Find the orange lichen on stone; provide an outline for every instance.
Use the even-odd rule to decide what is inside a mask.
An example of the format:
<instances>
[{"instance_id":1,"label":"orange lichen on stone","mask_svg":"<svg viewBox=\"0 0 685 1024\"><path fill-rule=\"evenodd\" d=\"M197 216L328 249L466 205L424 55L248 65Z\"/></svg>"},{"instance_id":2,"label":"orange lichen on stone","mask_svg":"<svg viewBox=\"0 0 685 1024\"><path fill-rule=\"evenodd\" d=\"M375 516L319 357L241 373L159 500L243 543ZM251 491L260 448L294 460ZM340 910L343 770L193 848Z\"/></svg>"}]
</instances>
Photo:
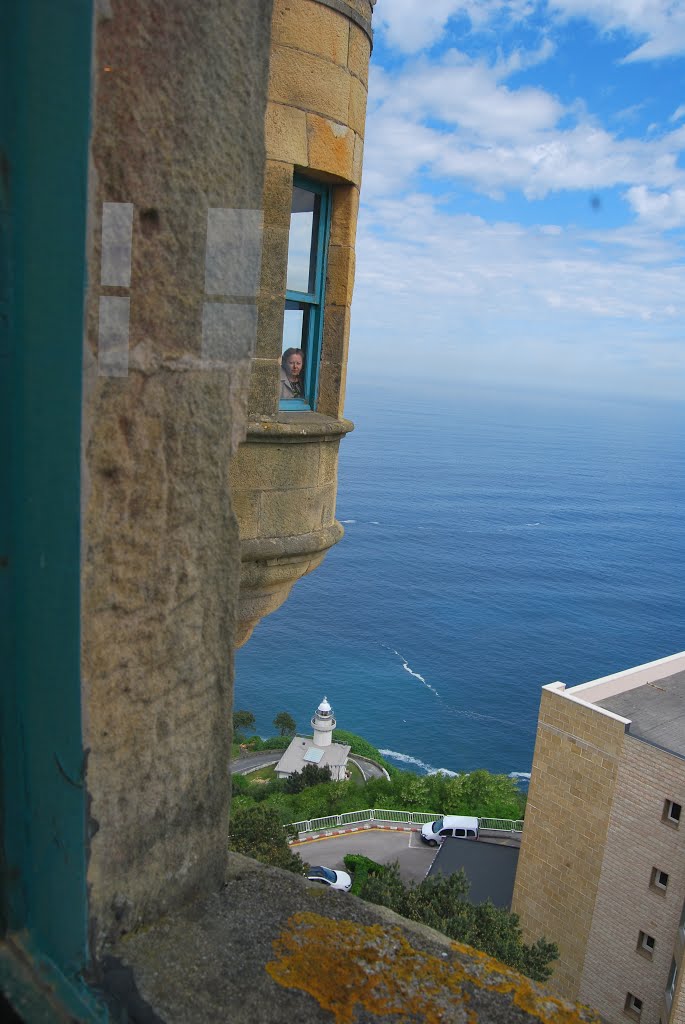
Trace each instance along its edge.
<instances>
[{"instance_id":1,"label":"orange lichen on stone","mask_svg":"<svg viewBox=\"0 0 685 1024\"><path fill-rule=\"evenodd\" d=\"M334 1013L336 1024L350 1024L354 1021L356 1004L377 1015L400 1014L415 1016L428 1024L442 1024L446 1002L455 1008L469 999L463 988L465 977L463 970L413 948L398 928L383 929L380 925L365 926L349 921L339 921L302 911L290 918L288 927L274 943L277 959L267 964L266 969L274 980L285 987L299 989L312 995L321 1007ZM470 1016L464 1007L463 1018L467 1022Z\"/></svg>"},{"instance_id":2,"label":"orange lichen on stone","mask_svg":"<svg viewBox=\"0 0 685 1024\"><path fill-rule=\"evenodd\" d=\"M306 992L315 998L321 1007L333 1013L336 1024L353 1024L356 1005L375 1015L400 1014L402 1019L417 1019L428 1024L442 1024L446 1019L474 1024L480 1018L470 1003L472 989L484 989L510 997L515 1006L543 1024L599 1024L599 1020L537 990L529 981L488 956L454 942L452 949L466 958L447 961L414 948L399 928L335 920L308 912L300 912L289 918L288 927L274 943L275 959L266 965L267 972L280 985Z\"/></svg>"},{"instance_id":3,"label":"orange lichen on stone","mask_svg":"<svg viewBox=\"0 0 685 1024\"><path fill-rule=\"evenodd\" d=\"M478 968L469 976L472 984L511 996L514 1005L545 1024L602 1024L601 1018L592 1011L585 1009L581 1011L576 1007L547 993L533 985L526 977L511 969L487 954L455 941L452 947L464 956L468 957L481 967L483 974L479 977Z\"/></svg>"}]
</instances>

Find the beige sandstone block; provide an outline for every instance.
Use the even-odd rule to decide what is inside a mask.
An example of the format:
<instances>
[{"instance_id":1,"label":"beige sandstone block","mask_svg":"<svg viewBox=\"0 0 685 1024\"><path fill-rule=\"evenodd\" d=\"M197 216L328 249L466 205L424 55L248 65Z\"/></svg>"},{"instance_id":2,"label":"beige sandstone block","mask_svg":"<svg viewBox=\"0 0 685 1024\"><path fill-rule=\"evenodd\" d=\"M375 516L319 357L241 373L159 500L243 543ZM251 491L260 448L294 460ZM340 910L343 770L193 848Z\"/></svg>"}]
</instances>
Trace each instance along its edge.
<instances>
[{"instance_id":1,"label":"beige sandstone block","mask_svg":"<svg viewBox=\"0 0 685 1024\"><path fill-rule=\"evenodd\" d=\"M284 301L281 295L271 296L267 294L260 296L258 303L258 317L255 354L258 358L273 359L280 359L282 348L284 312Z\"/></svg>"},{"instance_id":2,"label":"beige sandstone block","mask_svg":"<svg viewBox=\"0 0 685 1024\"><path fill-rule=\"evenodd\" d=\"M280 369L278 360L272 360L254 359L252 368L248 401L248 415L254 417L276 415L278 410L279 380Z\"/></svg>"},{"instance_id":3,"label":"beige sandstone block","mask_svg":"<svg viewBox=\"0 0 685 1024\"><path fill-rule=\"evenodd\" d=\"M332 483L325 486L321 489L322 497L322 516L321 523L322 527L331 526L335 519L336 499L337 488L336 483Z\"/></svg>"},{"instance_id":4,"label":"beige sandstone block","mask_svg":"<svg viewBox=\"0 0 685 1024\"><path fill-rule=\"evenodd\" d=\"M323 362L321 365L319 383L319 392L317 410L323 414L339 418L343 412L345 389L345 377L343 365L335 363Z\"/></svg>"},{"instance_id":5,"label":"beige sandstone block","mask_svg":"<svg viewBox=\"0 0 685 1024\"><path fill-rule=\"evenodd\" d=\"M330 245L329 249L327 269L326 298L328 304L344 306L351 303L353 291L355 266L355 256L354 251L351 247Z\"/></svg>"},{"instance_id":6,"label":"beige sandstone block","mask_svg":"<svg viewBox=\"0 0 685 1024\"><path fill-rule=\"evenodd\" d=\"M350 306L336 306L326 305L324 316L323 349L322 356L324 360L345 365L347 358L350 329Z\"/></svg>"},{"instance_id":7,"label":"beige sandstone block","mask_svg":"<svg viewBox=\"0 0 685 1024\"><path fill-rule=\"evenodd\" d=\"M307 114L308 147L308 166L313 170L325 172L350 181L353 176L355 136L351 129L342 124L314 114Z\"/></svg>"},{"instance_id":8,"label":"beige sandstone block","mask_svg":"<svg viewBox=\"0 0 685 1024\"><path fill-rule=\"evenodd\" d=\"M362 81L364 85L368 85L368 71L371 51L370 40L364 31L352 22L350 29L348 59L348 70Z\"/></svg>"},{"instance_id":9,"label":"beige sandstone block","mask_svg":"<svg viewBox=\"0 0 685 1024\"><path fill-rule=\"evenodd\" d=\"M261 537L280 537L295 536L315 531L321 528L324 491L318 487L313 489L280 490L262 491L261 496L261 508L260 515Z\"/></svg>"},{"instance_id":10,"label":"beige sandstone block","mask_svg":"<svg viewBox=\"0 0 685 1024\"><path fill-rule=\"evenodd\" d=\"M362 174L363 153L364 145L363 138L356 134L355 136L353 163L351 179L357 186L361 186Z\"/></svg>"},{"instance_id":11,"label":"beige sandstone block","mask_svg":"<svg viewBox=\"0 0 685 1024\"><path fill-rule=\"evenodd\" d=\"M276 0L272 20L272 43L285 45L319 55L342 66L346 66L348 55L350 22L345 16L312 0Z\"/></svg>"},{"instance_id":12,"label":"beige sandstone block","mask_svg":"<svg viewBox=\"0 0 685 1024\"><path fill-rule=\"evenodd\" d=\"M247 493L233 490L231 500L232 508L238 520L240 539L251 539L259 536L259 493L252 491Z\"/></svg>"},{"instance_id":13,"label":"beige sandstone block","mask_svg":"<svg viewBox=\"0 0 685 1024\"><path fill-rule=\"evenodd\" d=\"M372 6L369 0L346 0L347 4L357 13L361 15L366 21L371 21Z\"/></svg>"},{"instance_id":14,"label":"beige sandstone block","mask_svg":"<svg viewBox=\"0 0 685 1024\"><path fill-rule=\"evenodd\" d=\"M279 295L284 299L286 287L287 259L288 253L289 228L285 226L272 227L265 226L263 232L263 245L261 271L260 290L263 295L275 296Z\"/></svg>"},{"instance_id":15,"label":"beige sandstone block","mask_svg":"<svg viewBox=\"0 0 685 1024\"><path fill-rule=\"evenodd\" d=\"M319 483L336 483L337 479L339 444L339 438L331 441L327 441L321 444L320 448L319 465Z\"/></svg>"},{"instance_id":16,"label":"beige sandstone block","mask_svg":"<svg viewBox=\"0 0 685 1024\"><path fill-rule=\"evenodd\" d=\"M277 45L272 48L270 71L269 100L319 113L344 123L348 115L351 76L347 70L320 57L300 51L296 53L290 48Z\"/></svg>"},{"instance_id":17,"label":"beige sandstone block","mask_svg":"<svg viewBox=\"0 0 685 1024\"><path fill-rule=\"evenodd\" d=\"M266 161L263 193L262 200L265 226L272 227L283 227L289 230L292 198L293 170L292 164L271 159Z\"/></svg>"},{"instance_id":18,"label":"beige sandstone block","mask_svg":"<svg viewBox=\"0 0 685 1024\"><path fill-rule=\"evenodd\" d=\"M354 131L363 138L365 129L366 110L367 102L367 90L363 84L357 79L353 77L350 82L350 98L347 122Z\"/></svg>"},{"instance_id":19,"label":"beige sandstone block","mask_svg":"<svg viewBox=\"0 0 685 1024\"><path fill-rule=\"evenodd\" d=\"M306 115L304 111L294 107L274 102L268 102L265 120L265 138L267 158L305 167L307 163L307 144Z\"/></svg>"},{"instance_id":20,"label":"beige sandstone block","mask_svg":"<svg viewBox=\"0 0 685 1024\"><path fill-rule=\"evenodd\" d=\"M359 189L354 186L339 186L333 189L330 239L332 244L353 246L355 242L359 205Z\"/></svg>"},{"instance_id":21,"label":"beige sandstone block","mask_svg":"<svg viewBox=\"0 0 685 1024\"><path fill-rule=\"evenodd\" d=\"M231 480L238 489L284 490L292 488L315 487L319 480L319 446L315 444L273 444L262 442L248 443L242 445L234 457L231 469Z\"/></svg>"}]
</instances>

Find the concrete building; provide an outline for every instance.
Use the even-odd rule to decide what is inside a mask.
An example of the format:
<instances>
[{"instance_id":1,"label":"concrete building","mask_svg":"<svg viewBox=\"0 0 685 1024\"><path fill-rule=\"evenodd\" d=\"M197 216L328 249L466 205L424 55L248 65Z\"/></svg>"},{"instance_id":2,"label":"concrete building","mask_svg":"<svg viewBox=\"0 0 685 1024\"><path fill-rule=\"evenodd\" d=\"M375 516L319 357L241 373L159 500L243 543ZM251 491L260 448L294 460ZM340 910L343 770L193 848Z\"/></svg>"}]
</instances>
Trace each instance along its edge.
<instances>
[{"instance_id":1,"label":"concrete building","mask_svg":"<svg viewBox=\"0 0 685 1024\"><path fill-rule=\"evenodd\" d=\"M337 782L345 779L347 771L347 762L351 746L332 742L332 733L336 726L333 709L325 696L311 719L313 734L312 739L299 736L295 736L274 769L278 778L285 778L294 773L299 772L308 764L315 764L319 767L330 767L332 779Z\"/></svg>"},{"instance_id":2,"label":"concrete building","mask_svg":"<svg viewBox=\"0 0 685 1024\"><path fill-rule=\"evenodd\" d=\"M631 1019L648 1024L684 1024L685 994L683 987L683 952L685 940L685 654L679 654L570 688L559 682L543 687L533 767L513 903L528 938L542 934L558 943L561 956L549 986L565 996L594 1006L610 1024Z\"/></svg>"}]
</instances>

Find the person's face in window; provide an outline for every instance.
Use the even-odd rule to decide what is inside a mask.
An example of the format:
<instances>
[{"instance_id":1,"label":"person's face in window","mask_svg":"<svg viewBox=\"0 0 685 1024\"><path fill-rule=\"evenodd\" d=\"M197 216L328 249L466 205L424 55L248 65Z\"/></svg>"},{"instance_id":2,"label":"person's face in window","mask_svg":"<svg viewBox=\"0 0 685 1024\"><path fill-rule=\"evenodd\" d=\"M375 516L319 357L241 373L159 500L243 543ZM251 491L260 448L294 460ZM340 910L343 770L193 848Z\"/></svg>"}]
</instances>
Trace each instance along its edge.
<instances>
[{"instance_id":1,"label":"person's face in window","mask_svg":"<svg viewBox=\"0 0 685 1024\"><path fill-rule=\"evenodd\" d=\"M285 368L287 376L291 380L298 378L302 370L303 363L302 356L297 353L292 353L285 359Z\"/></svg>"}]
</instances>

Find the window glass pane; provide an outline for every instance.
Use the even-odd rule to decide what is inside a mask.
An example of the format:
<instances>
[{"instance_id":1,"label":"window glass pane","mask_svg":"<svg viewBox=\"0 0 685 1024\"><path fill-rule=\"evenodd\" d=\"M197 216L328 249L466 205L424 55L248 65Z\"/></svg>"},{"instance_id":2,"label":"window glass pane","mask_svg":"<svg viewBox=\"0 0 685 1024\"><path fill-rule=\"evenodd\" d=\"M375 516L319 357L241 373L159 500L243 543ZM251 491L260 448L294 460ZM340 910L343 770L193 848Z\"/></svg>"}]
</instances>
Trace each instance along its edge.
<instances>
[{"instance_id":1,"label":"window glass pane","mask_svg":"<svg viewBox=\"0 0 685 1024\"><path fill-rule=\"evenodd\" d=\"M305 399L305 363L307 352L308 323L309 311L308 306L287 300L285 306L282 353L281 362L281 385L280 400Z\"/></svg>"},{"instance_id":2,"label":"window glass pane","mask_svg":"<svg viewBox=\"0 0 685 1024\"><path fill-rule=\"evenodd\" d=\"M309 293L313 292L315 284L316 252L316 234L318 230L318 218L320 198L317 194L296 186L293 189L290 225L287 276L287 290Z\"/></svg>"}]
</instances>

